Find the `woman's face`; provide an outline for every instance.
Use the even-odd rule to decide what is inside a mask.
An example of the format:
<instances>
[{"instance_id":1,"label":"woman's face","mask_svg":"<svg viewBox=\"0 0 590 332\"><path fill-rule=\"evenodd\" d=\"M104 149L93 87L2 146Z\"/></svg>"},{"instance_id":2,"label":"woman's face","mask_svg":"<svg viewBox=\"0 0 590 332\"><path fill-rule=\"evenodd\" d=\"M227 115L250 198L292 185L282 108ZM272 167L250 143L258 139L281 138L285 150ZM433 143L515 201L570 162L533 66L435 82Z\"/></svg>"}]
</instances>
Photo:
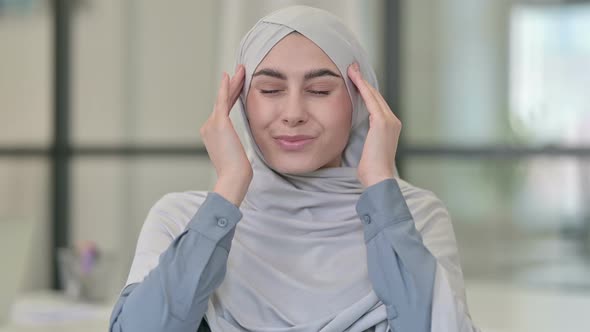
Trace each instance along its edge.
<instances>
[{"instance_id":1,"label":"woman's face","mask_svg":"<svg viewBox=\"0 0 590 332\"><path fill-rule=\"evenodd\" d=\"M297 174L304 173L327 167L337 167L341 165L341 155L348 141L352 118L352 106L344 81L337 67L325 53L310 40L298 33L292 33L275 45L258 66L254 72L247 98L246 107L250 127L254 138L268 164L277 171L282 173Z\"/></svg>"}]
</instances>

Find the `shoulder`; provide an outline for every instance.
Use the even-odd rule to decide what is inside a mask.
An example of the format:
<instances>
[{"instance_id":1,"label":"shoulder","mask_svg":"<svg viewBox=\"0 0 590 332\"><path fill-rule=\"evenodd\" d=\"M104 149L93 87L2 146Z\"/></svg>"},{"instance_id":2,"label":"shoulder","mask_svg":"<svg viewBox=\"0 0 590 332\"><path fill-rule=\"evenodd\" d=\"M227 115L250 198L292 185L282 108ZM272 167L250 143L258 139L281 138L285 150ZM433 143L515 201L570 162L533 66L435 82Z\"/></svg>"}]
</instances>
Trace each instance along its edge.
<instances>
[{"instance_id":1,"label":"shoulder","mask_svg":"<svg viewBox=\"0 0 590 332\"><path fill-rule=\"evenodd\" d=\"M432 191L418 187L404 180L398 178L397 181L403 196L410 209L412 214L417 213L423 212L427 212L434 209L440 209L446 211L446 207L442 201Z\"/></svg>"},{"instance_id":2,"label":"shoulder","mask_svg":"<svg viewBox=\"0 0 590 332\"><path fill-rule=\"evenodd\" d=\"M436 258L438 262L450 272L454 273L457 278L461 278L460 264L455 234L451 219L446 207L443 203L433 192L414 186L407 182L398 179L398 182L414 220L415 226L422 236L425 245Z\"/></svg>"},{"instance_id":3,"label":"shoulder","mask_svg":"<svg viewBox=\"0 0 590 332\"><path fill-rule=\"evenodd\" d=\"M152 206L151 211L154 211L158 213L163 213L179 217L192 217L196 211L204 201L207 196L208 192L200 191L185 191L183 192L172 192L164 195Z\"/></svg>"},{"instance_id":4,"label":"shoulder","mask_svg":"<svg viewBox=\"0 0 590 332\"><path fill-rule=\"evenodd\" d=\"M408 206L414 219L415 225L422 237L424 244L437 260L438 267L443 269L445 273L445 277L449 280L455 295L464 302L465 296L463 282L463 276L457 243L450 215L444 203L432 192L415 186L405 181L397 179Z\"/></svg>"},{"instance_id":5,"label":"shoulder","mask_svg":"<svg viewBox=\"0 0 590 332\"><path fill-rule=\"evenodd\" d=\"M150 271L158 265L159 255L169 247L171 242L182 233L207 196L207 192L189 191L184 192L174 192L165 194L153 204L149 211L141 229L138 240L135 254L127 281L126 285L141 282L147 274Z\"/></svg>"},{"instance_id":6,"label":"shoulder","mask_svg":"<svg viewBox=\"0 0 590 332\"><path fill-rule=\"evenodd\" d=\"M433 192L413 185L406 181L400 179L396 179L400 187L402 193L414 220L416 227L423 235L427 234L431 235L438 234L438 235L447 234L453 236L454 233L450 216L446 206Z\"/></svg>"},{"instance_id":7,"label":"shoulder","mask_svg":"<svg viewBox=\"0 0 590 332\"><path fill-rule=\"evenodd\" d=\"M172 192L164 195L154 203L149 212L144 224L144 230L164 232L173 238L182 233L188 224L204 201L207 196L208 192L200 191L185 191L183 192Z\"/></svg>"}]
</instances>

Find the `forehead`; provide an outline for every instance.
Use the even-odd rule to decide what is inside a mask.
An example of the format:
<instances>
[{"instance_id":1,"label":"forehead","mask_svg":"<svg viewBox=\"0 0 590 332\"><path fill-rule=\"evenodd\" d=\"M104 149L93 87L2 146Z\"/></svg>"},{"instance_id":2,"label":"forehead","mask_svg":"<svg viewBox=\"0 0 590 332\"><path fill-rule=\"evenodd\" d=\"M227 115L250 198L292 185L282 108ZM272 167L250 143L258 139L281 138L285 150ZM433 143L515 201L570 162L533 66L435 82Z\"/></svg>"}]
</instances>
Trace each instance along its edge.
<instances>
[{"instance_id":1,"label":"forehead","mask_svg":"<svg viewBox=\"0 0 590 332\"><path fill-rule=\"evenodd\" d=\"M338 70L338 68L326 53L312 41L306 37L298 33L291 33L279 41L267 54L259 64L257 68L267 67L271 67L287 71L293 71L313 69L321 67Z\"/></svg>"}]
</instances>

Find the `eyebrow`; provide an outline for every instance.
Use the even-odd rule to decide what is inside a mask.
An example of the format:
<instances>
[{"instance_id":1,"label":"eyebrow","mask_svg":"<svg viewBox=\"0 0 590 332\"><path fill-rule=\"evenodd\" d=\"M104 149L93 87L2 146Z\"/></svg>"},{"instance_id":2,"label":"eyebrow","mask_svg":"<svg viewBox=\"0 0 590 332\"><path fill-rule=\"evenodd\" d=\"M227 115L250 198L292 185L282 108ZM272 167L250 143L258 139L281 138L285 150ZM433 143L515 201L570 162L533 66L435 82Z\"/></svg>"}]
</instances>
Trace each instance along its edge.
<instances>
[{"instance_id":1,"label":"eyebrow","mask_svg":"<svg viewBox=\"0 0 590 332\"><path fill-rule=\"evenodd\" d=\"M329 69L323 68L309 71L304 74L304 80L308 80L319 77L326 76L331 76L335 77L340 78L341 76ZM268 68L264 68L256 72L253 76L254 77L263 75L283 80L286 80L287 78L285 74L277 70Z\"/></svg>"}]
</instances>

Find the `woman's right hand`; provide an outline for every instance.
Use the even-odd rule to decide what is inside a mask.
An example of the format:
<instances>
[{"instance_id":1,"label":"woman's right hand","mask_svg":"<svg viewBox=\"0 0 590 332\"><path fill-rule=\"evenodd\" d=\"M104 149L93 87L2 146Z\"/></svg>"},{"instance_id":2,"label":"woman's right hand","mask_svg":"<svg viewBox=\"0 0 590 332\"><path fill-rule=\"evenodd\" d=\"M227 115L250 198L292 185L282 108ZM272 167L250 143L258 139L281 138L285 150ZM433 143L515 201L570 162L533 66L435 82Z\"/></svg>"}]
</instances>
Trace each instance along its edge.
<instances>
[{"instance_id":1,"label":"woman's right hand","mask_svg":"<svg viewBox=\"0 0 590 332\"><path fill-rule=\"evenodd\" d=\"M232 108L240 94L244 83L245 69L243 65L239 65L234 76L230 79L228 74L224 72L219 89L214 109L210 116L200 129L200 134L207 150L209 157L213 164L217 175L217 181L213 190L237 206L241 204L253 176L253 171L243 146L231 121L229 115Z\"/></svg>"}]
</instances>

